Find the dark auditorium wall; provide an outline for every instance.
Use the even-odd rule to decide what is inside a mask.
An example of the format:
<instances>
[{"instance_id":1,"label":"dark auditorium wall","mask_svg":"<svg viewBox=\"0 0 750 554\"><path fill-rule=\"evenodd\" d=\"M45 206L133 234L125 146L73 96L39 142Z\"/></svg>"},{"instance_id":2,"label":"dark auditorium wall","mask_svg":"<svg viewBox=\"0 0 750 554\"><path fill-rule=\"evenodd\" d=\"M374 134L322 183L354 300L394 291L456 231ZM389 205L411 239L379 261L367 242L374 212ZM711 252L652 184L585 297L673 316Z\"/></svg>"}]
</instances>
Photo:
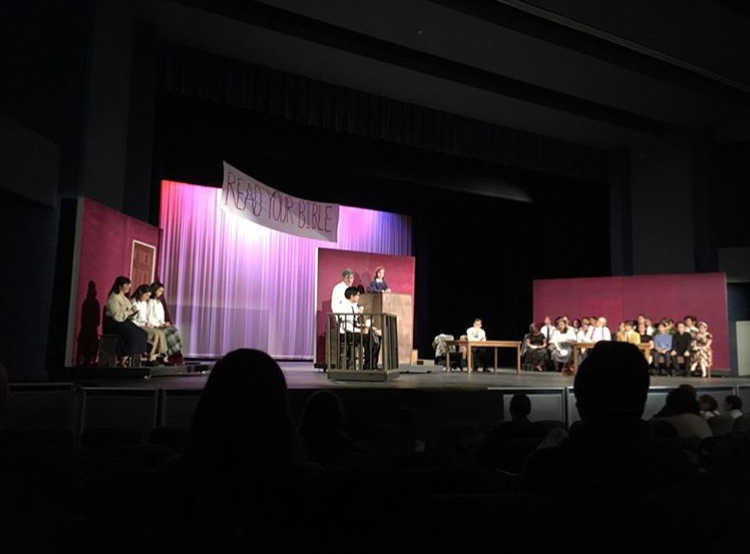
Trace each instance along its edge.
<instances>
[{"instance_id":1,"label":"dark auditorium wall","mask_svg":"<svg viewBox=\"0 0 750 554\"><path fill-rule=\"evenodd\" d=\"M50 310L53 299L53 280L57 243L58 209L0 190L0 235L2 242L0 249L0 265L3 269L0 290L0 303L3 307L4 317L0 318L0 360L6 368L12 381L36 381L45 379L47 337L50 320Z\"/></svg>"}]
</instances>

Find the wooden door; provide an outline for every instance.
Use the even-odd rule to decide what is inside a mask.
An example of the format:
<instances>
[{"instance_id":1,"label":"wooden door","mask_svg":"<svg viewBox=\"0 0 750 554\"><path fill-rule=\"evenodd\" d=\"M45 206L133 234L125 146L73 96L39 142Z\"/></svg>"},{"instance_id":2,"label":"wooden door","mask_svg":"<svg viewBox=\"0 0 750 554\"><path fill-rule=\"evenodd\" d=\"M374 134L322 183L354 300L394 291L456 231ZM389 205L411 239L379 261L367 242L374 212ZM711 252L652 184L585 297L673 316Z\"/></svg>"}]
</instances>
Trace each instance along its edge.
<instances>
[{"instance_id":1,"label":"wooden door","mask_svg":"<svg viewBox=\"0 0 750 554\"><path fill-rule=\"evenodd\" d=\"M133 289L143 284L151 284L154 280L155 274L156 250L155 246L134 240L132 246L131 269L131 280L133 284Z\"/></svg>"}]
</instances>

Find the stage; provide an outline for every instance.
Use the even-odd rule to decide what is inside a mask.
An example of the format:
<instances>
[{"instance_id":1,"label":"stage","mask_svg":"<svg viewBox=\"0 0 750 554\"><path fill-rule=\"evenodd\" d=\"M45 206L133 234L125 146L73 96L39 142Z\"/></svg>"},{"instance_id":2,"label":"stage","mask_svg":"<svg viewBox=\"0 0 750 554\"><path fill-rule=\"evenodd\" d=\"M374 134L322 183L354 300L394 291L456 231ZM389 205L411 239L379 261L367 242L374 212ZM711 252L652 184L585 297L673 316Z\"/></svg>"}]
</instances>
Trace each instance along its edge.
<instances>
[{"instance_id":1,"label":"stage","mask_svg":"<svg viewBox=\"0 0 750 554\"><path fill-rule=\"evenodd\" d=\"M512 388L529 389L572 388L574 378L554 372L523 372L518 375L515 369L507 368L499 369L495 372L461 372L454 370L449 373L445 372L442 366L401 364L399 379L384 382L344 381L329 379L324 371L314 368L312 362L292 362L278 361L290 390L349 389L353 388L452 391L474 391ZM116 378L118 387L169 389L203 389L214 362L202 362L199 369L194 369L183 375L171 375L168 369L153 371L150 379L145 379L144 369L120 370L79 371L80 378L73 379L81 385L94 387L99 386L111 386ZM750 378L722 377L703 378L689 377L661 377L651 376L651 389L674 388L682 384L689 384L699 389L718 387L750 386ZM133 373L133 378L128 378L129 371Z\"/></svg>"}]
</instances>

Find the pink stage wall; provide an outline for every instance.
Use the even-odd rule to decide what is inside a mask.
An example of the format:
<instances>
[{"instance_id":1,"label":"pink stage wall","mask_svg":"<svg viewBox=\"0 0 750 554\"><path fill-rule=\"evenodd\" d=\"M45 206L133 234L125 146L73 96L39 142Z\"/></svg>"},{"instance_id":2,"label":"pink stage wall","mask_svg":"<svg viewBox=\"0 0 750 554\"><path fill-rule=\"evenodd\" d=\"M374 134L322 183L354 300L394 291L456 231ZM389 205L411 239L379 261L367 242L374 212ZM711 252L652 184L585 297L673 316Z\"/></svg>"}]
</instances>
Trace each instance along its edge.
<instances>
[{"instance_id":1,"label":"pink stage wall","mask_svg":"<svg viewBox=\"0 0 750 554\"><path fill-rule=\"evenodd\" d=\"M77 339L81 330L82 316L86 313L86 320L90 321L96 315L96 309L100 318L111 286L117 276L122 275L130 277L132 245L135 240L155 246L157 250L157 265L160 232L158 228L128 216L84 197L79 203L80 235L78 262L78 277L71 309L75 310L75 332L67 337L71 347L72 357L66 363L75 363L78 345ZM88 294L90 280L95 284L96 296L84 305ZM101 334L101 325L96 328ZM132 283L135 287L143 283ZM158 264L155 272L158 277Z\"/></svg>"},{"instance_id":2,"label":"pink stage wall","mask_svg":"<svg viewBox=\"0 0 750 554\"><path fill-rule=\"evenodd\" d=\"M709 324L709 331L713 334L714 368L718 370L728 370L730 366L729 357L727 296L726 275L722 273L664 275L624 277L534 280L533 320L540 323L547 314L553 318L562 315L575 318L591 315L607 317L611 331L625 318L636 318L640 312L657 321L664 316L678 321L688 315L694 315Z\"/></svg>"},{"instance_id":3,"label":"pink stage wall","mask_svg":"<svg viewBox=\"0 0 750 554\"><path fill-rule=\"evenodd\" d=\"M381 266L386 268L385 280L393 292L414 295L415 281L415 258L411 256L384 255L371 253L319 248L318 253L316 304L316 345L315 362L323 363L325 356L325 320L326 314L331 312L331 295L333 287L341 281L341 272L346 268L352 269L355 274L354 286L362 285L366 290L373 277L374 268Z\"/></svg>"}]
</instances>

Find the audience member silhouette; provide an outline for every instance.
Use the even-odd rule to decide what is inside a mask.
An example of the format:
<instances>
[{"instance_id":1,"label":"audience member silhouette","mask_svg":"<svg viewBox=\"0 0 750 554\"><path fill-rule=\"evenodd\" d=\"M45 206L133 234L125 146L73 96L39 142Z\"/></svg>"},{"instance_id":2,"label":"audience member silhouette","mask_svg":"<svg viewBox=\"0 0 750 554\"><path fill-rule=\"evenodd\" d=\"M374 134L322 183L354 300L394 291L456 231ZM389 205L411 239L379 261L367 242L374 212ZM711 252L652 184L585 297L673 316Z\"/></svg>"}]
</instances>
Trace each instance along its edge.
<instances>
[{"instance_id":1,"label":"audience member silhouette","mask_svg":"<svg viewBox=\"0 0 750 554\"><path fill-rule=\"evenodd\" d=\"M509 407L510 421L501 422L495 425L480 444L477 451L477 462L482 467L501 468L508 453L508 442L516 439L529 439L528 452L536 448L536 443L530 439L540 442L545 433L544 429L529 420L531 412L531 402L527 394L519 393L512 397Z\"/></svg>"},{"instance_id":2,"label":"audience member silhouette","mask_svg":"<svg viewBox=\"0 0 750 554\"><path fill-rule=\"evenodd\" d=\"M671 391L668 395L666 401L667 413L672 414L664 419L676 429L678 436L687 439L703 439L712 436L712 431L706 421L700 414L700 405L696 397L696 392L694 388L690 387L680 387Z\"/></svg>"},{"instance_id":3,"label":"audience member silhouette","mask_svg":"<svg viewBox=\"0 0 750 554\"><path fill-rule=\"evenodd\" d=\"M241 349L229 353L217 363L212 370L195 412L189 448L184 458L188 468L226 476L234 474L241 476L251 472L275 471L303 466L305 459L294 428L287 404L287 388L283 373L275 361L266 354L257 350Z\"/></svg>"},{"instance_id":4,"label":"audience member silhouette","mask_svg":"<svg viewBox=\"0 0 750 554\"><path fill-rule=\"evenodd\" d=\"M294 510L296 517L305 518L305 483L313 467L307 463L288 409L286 383L282 372L276 362L265 353L249 349L240 349L229 353L214 366L196 409L188 448L183 459L183 478L191 484L182 503L182 530L175 534L175 548L186 548L192 551L246 549L251 545L282 544L293 535L285 536L282 530L293 531L295 520L288 515Z\"/></svg>"},{"instance_id":5,"label":"audience member silhouette","mask_svg":"<svg viewBox=\"0 0 750 554\"><path fill-rule=\"evenodd\" d=\"M320 455L348 452L354 450L353 440L344 432L345 415L343 407L338 396L333 391L317 391L309 397L303 411L302 422L299 433L308 454L314 460Z\"/></svg>"},{"instance_id":6,"label":"audience member silhouette","mask_svg":"<svg viewBox=\"0 0 750 554\"><path fill-rule=\"evenodd\" d=\"M650 494L672 491L689 482L692 477L692 468L680 451L670 443L654 440L648 424L642 420L650 381L648 364L635 345L626 343L600 342L590 352L575 375L574 388L577 407L582 423L560 446L535 452L527 462L522 481L522 489L530 494L532 510L548 515L564 509L582 518L639 514L643 512L645 499Z\"/></svg>"},{"instance_id":7,"label":"audience member silhouette","mask_svg":"<svg viewBox=\"0 0 750 554\"><path fill-rule=\"evenodd\" d=\"M11 406L11 396L8 377L6 370L1 361L0 363L0 430L2 430L6 419L9 414Z\"/></svg>"}]
</instances>

